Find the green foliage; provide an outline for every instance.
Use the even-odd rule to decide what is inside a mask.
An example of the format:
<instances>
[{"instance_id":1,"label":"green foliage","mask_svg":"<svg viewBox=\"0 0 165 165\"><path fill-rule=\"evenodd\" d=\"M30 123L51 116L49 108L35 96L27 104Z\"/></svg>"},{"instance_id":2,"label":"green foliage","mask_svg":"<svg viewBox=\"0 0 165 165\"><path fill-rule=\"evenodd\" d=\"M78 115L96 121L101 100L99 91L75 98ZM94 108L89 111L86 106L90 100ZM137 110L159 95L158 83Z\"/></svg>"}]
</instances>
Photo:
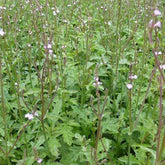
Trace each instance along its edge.
<instances>
[{"instance_id":1,"label":"green foliage","mask_svg":"<svg viewBox=\"0 0 165 165\"><path fill-rule=\"evenodd\" d=\"M83 0L75 1L70 0L66 1L57 0L53 1L42 0L40 1L18 0L12 1L0 0L0 27L5 33L0 35L0 147L0 165L9 165L13 164L20 165L36 165L38 160L41 158L44 165L93 165L97 164L102 165L122 165L126 164L131 165L149 165L165 161L165 154L164 125L163 121L165 117L164 110L161 114L160 102L165 105L164 94L164 83L162 86L162 102L160 98L160 72L156 70L152 77L152 72L156 64L152 49L153 45L149 44L148 39L148 22L152 19L153 11L150 9L154 7L163 11L163 0L157 4L153 1L102 1ZM164 52L165 41L163 37L164 33L162 29L157 29L157 35L158 41L154 41L155 47L159 46L159 51ZM163 12L162 15L153 20L161 20L163 29L164 14ZM164 63L164 58L159 54L158 59L162 66ZM129 80L130 74L139 76L136 80ZM130 90L125 86L129 83L133 84L133 88ZM25 117L28 114L32 115L32 120ZM100 137L97 136L100 129ZM104 113L100 116L102 109ZM97 89L97 82L100 82ZM108 93L106 98L106 88ZM99 79L97 81L96 73Z\"/></svg>"}]
</instances>

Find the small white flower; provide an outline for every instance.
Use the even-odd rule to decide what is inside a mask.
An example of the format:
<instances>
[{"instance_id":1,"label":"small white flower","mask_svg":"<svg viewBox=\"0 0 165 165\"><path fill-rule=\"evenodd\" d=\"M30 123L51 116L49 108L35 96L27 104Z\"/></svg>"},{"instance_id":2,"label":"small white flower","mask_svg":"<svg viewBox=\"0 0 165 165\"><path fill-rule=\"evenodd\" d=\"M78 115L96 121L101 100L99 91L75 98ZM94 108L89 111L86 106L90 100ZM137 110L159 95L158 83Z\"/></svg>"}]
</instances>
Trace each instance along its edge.
<instances>
[{"instance_id":1,"label":"small white flower","mask_svg":"<svg viewBox=\"0 0 165 165\"><path fill-rule=\"evenodd\" d=\"M88 22L85 20L83 20L84 24L86 24Z\"/></svg>"},{"instance_id":2,"label":"small white flower","mask_svg":"<svg viewBox=\"0 0 165 165\"><path fill-rule=\"evenodd\" d=\"M163 53L161 51L157 52L156 50L155 55L161 55Z\"/></svg>"},{"instance_id":3,"label":"small white flower","mask_svg":"<svg viewBox=\"0 0 165 165\"><path fill-rule=\"evenodd\" d=\"M94 77L94 80L99 81L99 78L98 77Z\"/></svg>"},{"instance_id":4,"label":"small white flower","mask_svg":"<svg viewBox=\"0 0 165 165\"><path fill-rule=\"evenodd\" d=\"M132 89L133 85L132 84L128 84L126 85L128 89Z\"/></svg>"},{"instance_id":5,"label":"small white flower","mask_svg":"<svg viewBox=\"0 0 165 165\"><path fill-rule=\"evenodd\" d=\"M64 24L65 23L69 22L67 20L63 20Z\"/></svg>"},{"instance_id":6,"label":"small white flower","mask_svg":"<svg viewBox=\"0 0 165 165\"><path fill-rule=\"evenodd\" d=\"M129 79L137 79L137 75L135 75L131 76L133 75L129 76Z\"/></svg>"},{"instance_id":7,"label":"small white flower","mask_svg":"<svg viewBox=\"0 0 165 165\"><path fill-rule=\"evenodd\" d=\"M38 158L37 163L39 163L39 165L42 161L42 159L40 158Z\"/></svg>"},{"instance_id":8,"label":"small white flower","mask_svg":"<svg viewBox=\"0 0 165 165\"><path fill-rule=\"evenodd\" d=\"M135 75L134 74L133 79L137 79L137 75Z\"/></svg>"},{"instance_id":9,"label":"small white flower","mask_svg":"<svg viewBox=\"0 0 165 165\"><path fill-rule=\"evenodd\" d=\"M160 16L161 14L161 12L157 9L155 10L154 11L154 16Z\"/></svg>"},{"instance_id":10,"label":"small white flower","mask_svg":"<svg viewBox=\"0 0 165 165\"><path fill-rule=\"evenodd\" d=\"M34 116L38 117L38 113L36 112L34 112Z\"/></svg>"},{"instance_id":11,"label":"small white flower","mask_svg":"<svg viewBox=\"0 0 165 165\"><path fill-rule=\"evenodd\" d=\"M112 25L111 21L108 21L108 25L111 26Z\"/></svg>"},{"instance_id":12,"label":"small white flower","mask_svg":"<svg viewBox=\"0 0 165 165\"><path fill-rule=\"evenodd\" d=\"M158 27L161 28L161 22L159 21L157 21L155 25L154 26L154 27Z\"/></svg>"},{"instance_id":13,"label":"small white flower","mask_svg":"<svg viewBox=\"0 0 165 165\"><path fill-rule=\"evenodd\" d=\"M165 65L160 65L160 69L165 69Z\"/></svg>"},{"instance_id":14,"label":"small white flower","mask_svg":"<svg viewBox=\"0 0 165 165\"><path fill-rule=\"evenodd\" d=\"M57 15L55 10L54 12L53 10L53 15Z\"/></svg>"},{"instance_id":15,"label":"small white flower","mask_svg":"<svg viewBox=\"0 0 165 165\"><path fill-rule=\"evenodd\" d=\"M99 82L98 80L98 85L101 85L102 83L103 82Z\"/></svg>"},{"instance_id":16,"label":"small white flower","mask_svg":"<svg viewBox=\"0 0 165 165\"><path fill-rule=\"evenodd\" d=\"M29 113L27 113L26 115L25 113L25 118L29 118L27 119L32 120L34 118L33 114Z\"/></svg>"},{"instance_id":17,"label":"small white flower","mask_svg":"<svg viewBox=\"0 0 165 165\"><path fill-rule=\"evenodd\" d=\"M47 46L48 49L51 49L52 47L51 43L50 45L49 43Z\"/></svg>"},{"instance_id":18,"label":"small white flower","mask_svg":"<svg viewBox=\"0 0 165 165\"><path fill-rule=\"evenodd\" d=\"M62 45L61 48L63 49L67 47L66 45Z\"/></svg>"},{"instance_id":19,"label":"small white flower","mask_svg":"<svg viewBox=\"0 0 165 165\"><path fill-rule=\"evenodd\" d=\"M53 50L51 49L49 49L49 54L52 55L53 54Z\"/></svg>"},{"instance_id":20,"label":"small white flower","mask_svg":"<svg viewBox=\"0 0 165 165\"><path fill-rule=\"evenodd\" d=\"M3 36L4 36L5 32L1 29L0 30L0 35Z\"/></svg>"},{"instance_id":21,"label":"small white flower","mask_svg":"<svg viewBox=\"0 0 165 165\"><path fill-rule=\"evenodd\" d=\"M92 85L96 87L96 83L92 83L94 84Z\"/></svg>"}]
</instances>

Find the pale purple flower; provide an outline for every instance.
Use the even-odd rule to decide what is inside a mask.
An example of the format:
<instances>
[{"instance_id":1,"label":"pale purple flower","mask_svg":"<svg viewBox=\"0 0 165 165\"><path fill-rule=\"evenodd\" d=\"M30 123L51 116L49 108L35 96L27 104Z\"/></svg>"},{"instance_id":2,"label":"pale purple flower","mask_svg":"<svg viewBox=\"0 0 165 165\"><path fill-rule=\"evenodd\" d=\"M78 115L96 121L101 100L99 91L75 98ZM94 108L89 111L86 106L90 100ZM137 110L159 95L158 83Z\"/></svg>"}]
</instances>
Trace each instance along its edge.
<instances>
[{"instance_id":1,"label":"pale purple flower","mask_svg":"<svg viewBox=\"0 0 165 165\"><path fill-rule=\"evenodd\" d=\"M128 89L132 89L133 85L132 84L128 84L126 85Z\"/></svg>"},{"instance_id":2,"label":"pale purple flower","mask_svg":"<svg viewBox=\"0 0 165 165\"><path fill-rule=\"evenodd\" d=\"M40 158L38 158L37 163L41 164L42 163L42 159Z\"/></svg>"},{"instance_id":3,"label":"pale purple flower","mask_svg":"<svg viewBox=\"0 0 165 165\"><path fill-rule=\"evenodd\" d=\"M68 46L65 45L62 45L61 48L64 49Z\"/></svg>"},{"instance_id":4,"label":"pale purple flower","mask_svg":"<svg viewBox=\"0 0 165 165\"><path fill-rule=\"evenodd\" d=\"M52 55L53 54L53 50L51 49L49 49L49 54Z\"/></svg>"},{"instance_id":5,"label":"pale purple flower","mask_svg":"<svg viewBox=\"0 0 165 165\"><path fill-rule=\"evenodd\" d=\"M157 9L155 10L154 11L154 16L160 16L161 14L161 12Z\"/></svg>"},{"instance_id":6,"label":"pale purple flower","mask_svg":"<svg viewBox=\"0 0 165 165\"><path fill-rule=\"evenodd\" d=\"M158 27L161 28L161 22L159 21L157 21L155 25L154 26L154 27Z\"/></svg>"},{"instance_id":7,"label":"pale purple flower","mask_svg":"<svg viewBox=\"0 0 165 165\"><path fill-rule=\"evenodd\" d=\"M96 83L92 83L94 84L92 85L96 87Z\"/></svg>"},{"instance_id":8,"label":"pale purple flower","mask_svg":"<svg viewBox=\"0 0 165 165\"><path fill-rule=\"evenodd\" d=\"M49 43L47 46L48 49L51 49L52 47L51 43L50 45Z\"/></svg>"},{"instance_id":9,"label":"pale purple flower","mask_svg":"<svg viewBox=\"0 0 165 165\"><path fill-rule=\"evenodd\" d=\"M33 114L29 113L27 113L26 115L25 113L25 118L29 118L27 119L32 120L34 118Z\"/></svg>"},{"instance_id":10,"label":"pale purple flower","mask_svg":"<svg viewBox=\"0 0 165 165\"><path fill-rule=\"evenodd\" d=\"M160 65L160 69L165 69L165 65Z\"/></svg>"},{"instance_id":11,"label":"pale purple flower","mask_svg":"<svg viewBox=\"0 0 165 165\"><path fill-rule=\"evenodd\" d=\"M94 80L99 81L99 78L98 77L94 77Z\"/></svg>"},{"instance_id":12,"label":"pale purple flower","mask_svg":"<svg viewBox=\"0 0 165 165\"><path fill-rule=\"evenodd\" d=\"M38 113L36 112L34 112L34 116L38 117Z\"/></svg>"},{"instance_id":13,"label":"pale purple flower","mask_svg":"<svg viewBox=\"0 0 165 165\"><path fill-rule=\"evenodd\" d=\"M93 83L93 86L96 87L97 85L101 85L103 83L98 81L96 82L98 83Z\"/></svg>"},{"instance_id":14,"label":"pale purple flower","mask_svg":"<svg viewBox=\"0 0 165 165\"><path fill-rule=\"evenodd\" d=\"M135 75L131 76L133 75L129 76L129 79L137 79L137 75Z\"/></svg>"},{"instance_id":15,"label":"pale purple flower","mask_svg":"<svg viewBox=\"0 0 165 165\"><path fill-rule=\"evenodd\" d=\"M4 33L3 29L0 29L0 35L3 36L5 35L5 31Z\"/></svg>"},{"instance_id":16,"label":"pale purple flower","mask_svg":"<svg viewBox=\"0 0 165 165\"><path fill-rule=\"evenodd\" d=\"M156 50L155 55L161 55L163 53L161 51L157 52Z\"/></svg>"}]
</instances>

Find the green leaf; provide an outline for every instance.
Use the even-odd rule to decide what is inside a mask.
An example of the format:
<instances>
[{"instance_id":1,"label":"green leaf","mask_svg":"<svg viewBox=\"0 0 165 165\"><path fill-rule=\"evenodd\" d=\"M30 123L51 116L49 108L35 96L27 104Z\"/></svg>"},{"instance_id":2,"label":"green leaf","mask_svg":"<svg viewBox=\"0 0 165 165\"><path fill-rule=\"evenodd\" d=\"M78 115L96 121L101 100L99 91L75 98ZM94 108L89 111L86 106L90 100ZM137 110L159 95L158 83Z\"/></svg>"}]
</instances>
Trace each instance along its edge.
<instances>
[{"instance_id":1,"label":"green leaf","mask_svg":"<svg viewBox=\"0 0 165 165\"><path fill-rule=\"evenodd\" d=\"M58 140L54 137L50 137L49 142L48 140L48 145L51 153L53 156L58 157L59 155L59 150L58 149L61 145Z\"/></svg>"},{"instance_id":2,"label":"green leaf","mask_svg":"<svg viewBox=\"0 0 165 165\"><path fill-rule=\"evenodd\" d=\"M5 133L3 129L1 127L0 129L0 133L4 138Z\"/></svg>"},{"instance_id":3,"label":"green leaf","mask_svg":"<svg viewBox=\"0 0 165 165\"><path fill-rule=\"evenodd\" d=\"M131 153L130 155L130 165L135 165L139 164L139 162ZM124 157L120 157L119 160L120 161L126 164L128 163L128 156L122 156Z\"/></svg>"},{"instance_id":4,"label":"green leaf","mask_svg":"<svg viewBox=\"0 0 165 165\"><path fill-rule=\"evenodd\" d=\"M32 95L33 94L37 94L41 92L41 89L39 88L33 88L29 89L26 93L25 91L24 96Z\"/></svg>"},{"instance_id":5,"label":"green leaf","mask_svg":"<svg viewBox=\"0 0 165 165\"><path fill-rule=\"evenodd\" d=\"M62 124L56 128L58 129L55 130L55 134L58 138L58 136L62 135L62 136L64 140L64 142L65 142L69 145L71 145L73 142L72 137L73 139L74 135L72 131L73 128L70 126L66 125L67 123L63 124Z\"/></svg>"},{"instance_id":6,"label":"green leaf","mask_svg":"<svg viewBox=\"0 0 165 165\"><path fill-rule=\"evenodd\" d=\"M139 147L143 150L142 151L147 153L147 152L151 153L151 154L154 158L155 160L156 158L156 151L155 151L152 149L148 148L148 145L131 145L134 147Z\"/></svg>"},{"instance_id":7,"label":"green leaf","mask_svg":"<svg viewBox=\"0 0 165 165\"><path fill-rule=\"evenodd\" d=\"M39 149L39 147L43 144L45 140L44 136L40 136L39 139L38 138L36 145L35 143L35 148L38 149Z\"/></svg>"}]
</instances>

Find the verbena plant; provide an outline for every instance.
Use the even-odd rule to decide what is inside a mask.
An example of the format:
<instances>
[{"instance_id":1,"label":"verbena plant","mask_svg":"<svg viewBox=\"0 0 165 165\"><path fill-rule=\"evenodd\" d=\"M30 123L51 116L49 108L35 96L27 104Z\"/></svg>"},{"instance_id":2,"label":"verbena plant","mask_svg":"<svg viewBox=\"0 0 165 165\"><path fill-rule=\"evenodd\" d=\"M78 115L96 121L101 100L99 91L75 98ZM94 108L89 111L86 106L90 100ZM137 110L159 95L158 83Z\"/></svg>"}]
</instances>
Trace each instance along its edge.
<instances>
[{"instance_id":1,"label":"verbena plant","mask_svg":"<svg viewBox=\"0 0 165 165\"><path fill-rule=\"evenodd\" d=\"M105 1L79 0L75 1L69 0L65 1L55 0L18 0L12 1L0 0L0 7L0 115L0 165L30 165L34 164L55 165L138 165L165 164L165 129L164 124L165 114L163 110L164 101L165 68L164 51L165 43L164 38L165 32L163 24L164 18L164 1L131 1L113 0Z\"/></svg>"}]
</instances>

